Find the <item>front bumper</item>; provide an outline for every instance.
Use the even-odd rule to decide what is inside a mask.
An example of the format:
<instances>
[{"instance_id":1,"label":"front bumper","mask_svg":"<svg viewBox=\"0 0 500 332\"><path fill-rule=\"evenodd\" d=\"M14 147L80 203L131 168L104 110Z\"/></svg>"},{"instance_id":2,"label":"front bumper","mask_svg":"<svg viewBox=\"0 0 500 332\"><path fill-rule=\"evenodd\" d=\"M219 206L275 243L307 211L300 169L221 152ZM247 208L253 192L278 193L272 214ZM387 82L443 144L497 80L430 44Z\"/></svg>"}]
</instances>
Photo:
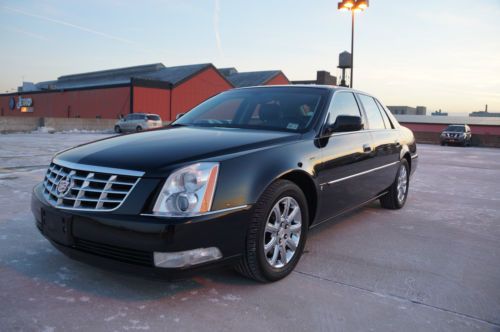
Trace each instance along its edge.
<instances>
[{"instance_id":1,"label":"front bumper","mask_svg":"<svg viewBox=\"0 0 500 332\"><path fill-rule=\"evenodd\" d=\"M245 249L245 240L247 225L251 212L251 206L240 209L191 218L166 218L144 215L130 215L102 212L91 212L60 210L47 203L42 193L42 185L37 185L33 190L31 207L38 229L54 246L69 257L95 265L122 271L131 271L176 278L183 277L210 267L232 264L238 260ZM177 268L159 268L154 266L153 252L177 252L210 247L219 248L223 258L202 264Z\"/></svg>"},{"instance_id":2,"label":"front bumper","mask_svg":"<svg viewBox=\"0 0 500 332\"><path fill-rule=\"evenodd\" d=\"M440 139L441 139L441 143L464 143L466 139L466 138L462 136L460 137L452 137L454 138L449 137L445 137L441 136Z\"/></svg>"}]
</instances>

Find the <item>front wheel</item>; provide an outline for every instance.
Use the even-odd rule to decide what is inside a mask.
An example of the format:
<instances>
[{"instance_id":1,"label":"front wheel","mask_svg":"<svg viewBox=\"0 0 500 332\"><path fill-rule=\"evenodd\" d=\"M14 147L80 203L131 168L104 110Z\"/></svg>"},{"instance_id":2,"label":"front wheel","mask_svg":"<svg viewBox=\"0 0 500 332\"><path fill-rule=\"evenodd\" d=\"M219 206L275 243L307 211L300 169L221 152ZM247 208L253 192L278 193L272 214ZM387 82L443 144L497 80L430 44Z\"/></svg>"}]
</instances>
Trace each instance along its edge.
<instances>
[{"instance_id":1,"label":"front wheel","mask_svg":"<svg viewBox=\"0 0 500 332\"><path fill-rule=\"evenodd\" d=\"M115 133L121 133L122 130L121 130L120 126L116 125L114 128Z\"/></svg>"},{"instance_id":2,"label":"front wheel","mask_svg":"<svg viewBox=\"0 0 500 332\"><path fill-rule=\"evenodd\" d=\"M398 171L395 179L392 185L388 188L388 193L381 197L380 199L381 207L389 209L401 209L404 205L406 201L408 193L409 185L409 176L410 170L409 165L406 159L404 159L400 162Z\"/></svg>"},{"instance_id":3,"label":"front wheel","mask_svg":"<svg viewBox=\"0 0 500 332\"><path fill-rule=\"evenodd\" d=\"M276 281L285 277L293 271L303 252L306 240L308 227L308 209L306 199L300 188L292 182L287 180L278 180L267 189L256 204L254 212L247 231L246 250L240 262L236 267L237 271L247 277L262 282Z\"/></svg>"},{"instance_id":4,"label":"front wheel","mask_svg":"<svg viewBox=\"0 0 500 332\"><path fill-rule=\"evenodd\" d=\"M140 126L137 126L136 128L136 132L140 132L144 129Z\"/></svg>"}]
</instances>

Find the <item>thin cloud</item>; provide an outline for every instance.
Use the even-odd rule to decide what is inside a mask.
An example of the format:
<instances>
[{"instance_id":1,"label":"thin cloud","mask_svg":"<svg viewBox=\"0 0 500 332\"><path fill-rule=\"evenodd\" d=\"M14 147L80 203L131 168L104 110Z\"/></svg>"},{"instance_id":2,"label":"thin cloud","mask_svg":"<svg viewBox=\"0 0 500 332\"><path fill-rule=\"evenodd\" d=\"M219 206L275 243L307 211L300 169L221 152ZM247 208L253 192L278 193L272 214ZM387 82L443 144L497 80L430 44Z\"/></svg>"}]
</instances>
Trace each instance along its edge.
<instances>
[{"instance_id":1,"label":"thin cloud","mask_svg":"<svg viewBox=\"0 0 500 332\"><path fill-rule=\"evenodd\" d=\"M5 30L8 31L22 34L30 37L44 41L49 41L49 39L42 35L37 34L29 31L13 27L4 27Z\"/></svg>"},{"instance_id":2,"label":"thin cloud","mask_svg":"<svg viewBox=\"0 0 500 332\"><path fill-rule=\"evenodd\" d=\"M214 0L214 5L213 22L214 32L216 41L216 45L220 56L224 55L222 47L222 45L219 28L220 8L220 0Z\"/></svg>"},{"instance_id":3,"label":"thin cloud","mask_svg":"<svg viewBox=\"0 0 500 332\"><path fill-rule=\"evenodd\" d=\"M23 15L43 20L75 29L96 35L109 39L113 40L127 44L136 44L134 41L123 38L89 28L64 21L56 19L27 12L19 9L6 6L2 6L4 9Z\"/></svg>"}]
</instances>

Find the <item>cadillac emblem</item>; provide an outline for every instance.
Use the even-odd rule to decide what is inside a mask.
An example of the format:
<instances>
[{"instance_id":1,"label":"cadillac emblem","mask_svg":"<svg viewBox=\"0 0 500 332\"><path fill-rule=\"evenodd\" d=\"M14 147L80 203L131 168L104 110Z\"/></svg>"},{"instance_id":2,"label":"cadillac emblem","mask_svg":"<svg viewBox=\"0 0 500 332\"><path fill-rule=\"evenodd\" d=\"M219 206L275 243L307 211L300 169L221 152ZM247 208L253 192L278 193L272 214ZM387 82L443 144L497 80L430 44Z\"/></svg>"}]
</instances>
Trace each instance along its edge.
<instances>
[{"instance_id":1,"label":"cadillac emblem","mask_svg":"<svg viewBox=\"0 0 500 332\"><path fill-rule=\"evenodd\" d=\"M64 197L70 190L73 186L73 182L72 181L71 176L64 176L59 182L56 188L58 197Z\"/></svg>"}]
</instances>

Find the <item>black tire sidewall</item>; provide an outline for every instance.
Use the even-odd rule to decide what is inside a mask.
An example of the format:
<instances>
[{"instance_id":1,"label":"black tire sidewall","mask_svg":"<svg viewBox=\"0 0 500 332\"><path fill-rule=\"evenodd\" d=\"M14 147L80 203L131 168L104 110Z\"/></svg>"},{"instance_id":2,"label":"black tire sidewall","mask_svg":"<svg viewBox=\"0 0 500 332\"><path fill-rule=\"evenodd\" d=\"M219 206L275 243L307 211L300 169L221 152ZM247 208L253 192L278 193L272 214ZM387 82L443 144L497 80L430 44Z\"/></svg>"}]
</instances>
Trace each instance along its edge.
<instances>
[{"instance_id":1,"label":"black tire sidewall","mask_svg":"<svg viewBox=\"0 0 500 332\"><path fill-rule=\"evenodd\" d=\"M115 126L114 131L115 129L115 133L121 133L121 128L119 126Z\"/></svg>"},{"instance_id":2,"label":"black tire sidewall","mask_svg":"<svg viewBox=\"0 0 500 332\"><path fill-rule=\"evenodd\" d=\"M266 212L260 223L260 228L257 237L257 259L262 272L266 279L273 281L281 279L289 274L296 266L303 252L307 238L307 234L309 223L309 218L307 201L303 193L300 188L291 182L287 182L278 190L277 190L272 200L268 201L266 208ZM300 206L302 219L302 225L300 241L295 254L291 261L282 268L277 269L270 266L266 259L264 252L264 235L265 227L269 214L276 203L281 199L287 196L294 198Z\"/></svg>"},{"instance_id":3,"label":"black tire sidewall","mask_svg":"<svg viewBox=\"0 0 500 332\"><path fill-rule=\"evenodd\" d=\"M137 126L136 128L136 132L140 132L144 129L140 126Z\"/></svg>"}]
</instances>

